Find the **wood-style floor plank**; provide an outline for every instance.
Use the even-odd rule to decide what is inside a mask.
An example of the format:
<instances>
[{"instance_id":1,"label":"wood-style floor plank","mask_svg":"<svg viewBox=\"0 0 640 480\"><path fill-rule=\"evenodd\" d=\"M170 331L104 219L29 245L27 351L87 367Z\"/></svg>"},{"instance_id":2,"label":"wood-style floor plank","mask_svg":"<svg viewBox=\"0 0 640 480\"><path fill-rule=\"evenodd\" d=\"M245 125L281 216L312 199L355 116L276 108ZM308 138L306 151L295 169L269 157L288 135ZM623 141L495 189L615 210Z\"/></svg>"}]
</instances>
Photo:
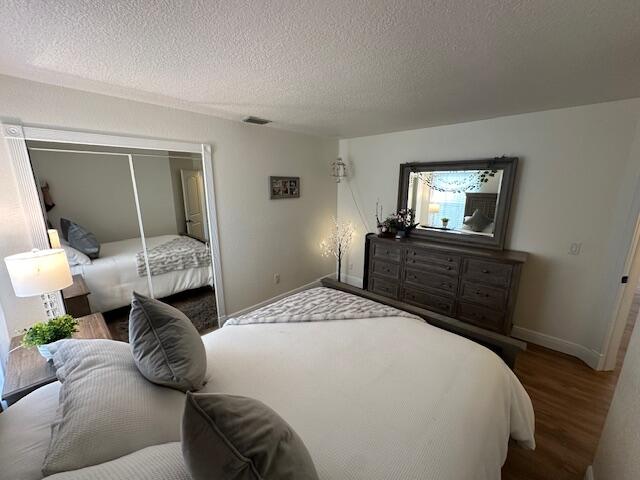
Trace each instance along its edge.
<instances>
[{"instance_id":1,"label":"wood-style floor plank","mask_svg":"<svg viewBox=\"0 0 640 480\"><path fill-rule=\"evenodd\" d=\"M536 451L525 450L512 443L502 473L503 480L582 480L586 469L592 462L620 372L630 337L640 306L640 293L634 300L618 357L616 369L612 372L596 372L577 359L530 343L527 351L518 356L515 372L531 397L536 417Z\"/></svg>"}]
</instances>

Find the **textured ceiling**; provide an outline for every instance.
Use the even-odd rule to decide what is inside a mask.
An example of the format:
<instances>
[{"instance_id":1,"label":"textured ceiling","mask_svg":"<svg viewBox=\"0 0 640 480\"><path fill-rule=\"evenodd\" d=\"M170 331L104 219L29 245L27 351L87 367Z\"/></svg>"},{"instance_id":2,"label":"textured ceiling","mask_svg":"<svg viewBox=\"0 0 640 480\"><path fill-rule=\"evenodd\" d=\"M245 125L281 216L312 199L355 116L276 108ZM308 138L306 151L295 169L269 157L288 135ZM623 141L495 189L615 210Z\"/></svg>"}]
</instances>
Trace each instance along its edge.
<instances>
[{"instance_id":1,"label":"textured ceiling","mask_svg":"<svg viewBox=\"0 0 640 480\"><path fill-rule=\"evenodd\" d=\"M145 0L1 0L0 9L0 73L102 93L178 107L234 119L253 114L273 120L275 127L333 136L350 137L640 96L640 0L433 0L429 1L351 0L175 1Z\"/></svg>"}]
</instances>

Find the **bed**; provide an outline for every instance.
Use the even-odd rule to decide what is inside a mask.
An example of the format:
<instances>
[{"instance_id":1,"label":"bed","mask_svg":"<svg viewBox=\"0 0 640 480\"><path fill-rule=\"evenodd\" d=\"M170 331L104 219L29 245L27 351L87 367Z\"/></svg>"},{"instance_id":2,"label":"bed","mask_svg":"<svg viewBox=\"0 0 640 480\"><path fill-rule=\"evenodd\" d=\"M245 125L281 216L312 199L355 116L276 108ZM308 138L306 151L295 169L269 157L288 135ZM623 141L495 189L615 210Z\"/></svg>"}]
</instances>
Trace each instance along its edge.
<instances>
[{"instance_id":1,"label":"bed","mask_svg":"<svg viewBox=\"0 0 640 480\"><path fill-rule=\"evenodd\" d=\"M497 480L506 457L510 437L526 448L534 448L534 417L530 399L515 375L499 357L481 345L428 324L416 317L379 305L377 314L345 315L343 309L332 304L332 315L319 316L307 309L308 304L327 305L322 299L306 296L303 314L291 315L287 304L273 304L269 310L246 321L229 322L222 328L203 337L208 363L206 392L224 392L257 398L273 408L296 430L307 446L322 480L387 480L391 479L440 480ZM40 479L39 470L48 436L41 425L54 420L51 405L57 386L53 384L45 396L41 389L19 401L0 417L0 460L5 478ZM28 465L16 465L17 458Z\"/></svg>"},{"instance_id":2,"label":"bed","mask_svg":"<svg viewBox=\"0 0 640 480\"><path fill-rule=\"evenodd\" d=\"M136 238L101 244L100 257L87 264L71 266L72 274L81 274L90 290L89 301L93 312L104 312L129 305L134 290L147 295L149 290L146 276L140 276L136 257L142 250L141 240ZM180 292L206 286L213 286L212 270L210 265L201 267L176 270L166 273L151 275L155 298L162 298ZM176 235L163 235L146 238L147 249L153 249L182 237Z\"/></svg>"}]
</instances>

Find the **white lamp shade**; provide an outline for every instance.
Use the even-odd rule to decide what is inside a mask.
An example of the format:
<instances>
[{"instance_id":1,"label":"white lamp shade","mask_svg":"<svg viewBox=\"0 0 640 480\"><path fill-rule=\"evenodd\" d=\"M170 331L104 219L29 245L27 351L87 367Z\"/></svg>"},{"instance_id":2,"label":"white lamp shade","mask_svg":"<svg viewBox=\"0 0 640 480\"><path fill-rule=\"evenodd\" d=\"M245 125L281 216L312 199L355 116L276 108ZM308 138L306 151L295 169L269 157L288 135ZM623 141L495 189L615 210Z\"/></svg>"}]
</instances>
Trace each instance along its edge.
<instances>
[{"instance_id":1,"label":"white lamp shade","mask_svg":"<svg viewBox=\"0 0 640 480\"><path fill-rule=\"evenodd\" d=\"M440 209L440 204L434 203L430 203L428 206L428 212L431 213L439 213Z\"/></svg>"},{"instance_id":2,"label":"white lamp shade","mask_svg":"<svg viewBox=\"0 0 640 480\"><path fill-rule=\"evenodd\" d=\"M63 289L72 284L72 277L64 250L60 249L49 249L47 250L35 250L31 252L22 253L6 257L5 262L16 297L25 297L41 295Z\"/></svg>"}]
</instances>

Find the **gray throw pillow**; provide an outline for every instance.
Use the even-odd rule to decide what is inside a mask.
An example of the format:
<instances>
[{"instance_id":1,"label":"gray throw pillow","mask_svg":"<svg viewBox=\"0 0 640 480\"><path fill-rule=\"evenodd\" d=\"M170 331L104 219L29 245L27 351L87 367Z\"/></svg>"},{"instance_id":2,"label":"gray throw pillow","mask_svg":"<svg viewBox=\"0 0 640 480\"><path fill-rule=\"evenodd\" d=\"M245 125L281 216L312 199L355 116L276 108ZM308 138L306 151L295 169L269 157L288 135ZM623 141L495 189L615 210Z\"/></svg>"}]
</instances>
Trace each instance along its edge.
<instances>
[{"instance_id":1,"label":"gray throw pillow","mask_svg":"<svg viewBox=\"0 0 640 480\"><path fill-rule=\"evenodd\" d=\"M477 232L481 232L493 221L478 209L476 209L471 217L463 222L466 225L470 227L473 231Z\"/></svg>"},{"instance_id":2,"label":"gray throw pillow","mask_svg":"<svg viewBox=\"0 0 640 480\"><path fill-rule=\"evenodd\" d=\"M71 221L68 227L67 236L68 236L67 240L72 247L88 256L91 259L97 259L99 256L100 248L100 244L95 235L84 227Z\"/></svg>"},{"instance_id":3,"label":"gray throw pillow","mask_svg":"<svg viewBox=\"0 0 640 480\"><path fill-rule=\"evenodd\" d=\"M175 308L162 302L134 292L129 321L129 340L136 365L142 374L151 382L184 391L201 389L204 383L206 372L206 353L200 335L187 316Z\"/></svg>"},{"instance_id":4,"label":"gray throw pillow","mask_svg":"<svg viewBox=\"0 0 640 480\"><path fill-rule=\"evenodd\" d=\"M64 218L60 218L60 228L62 236L64 240L68 241L68 231L70 226L72 222L68 219Z\"/></svg>"},{"instance_id":5,"label":"gray throw pillow","mask_svg":"<svg viewBox=\"0 0 640 480\"><path fill-rule=\"evenodd\" d=\"M175 390L164 388L149 382L140 374L133 360L128 344L111 340L72 340L60 340L50 345L57 374L61 384L57 417L51 427L51 439L42 470L45 476L95 465L110 461L149 446L180 440L180 422L184 406L185 395Z\"/></svg>"},{"instance_id":6,"label":"gray throw pillow","mask_svg":"<svg viewBox=\"0 0 640 480\"><path fill-rule=\"evenodd\" d=\"M184 460L190 473L194 480L224 479L229 480L318 480L318 476L309 452L298 435L277 413L260 401L246 397L222 394L194 394L188 393L182 422L182 448Z\"/></svg>"}]
</instances>

